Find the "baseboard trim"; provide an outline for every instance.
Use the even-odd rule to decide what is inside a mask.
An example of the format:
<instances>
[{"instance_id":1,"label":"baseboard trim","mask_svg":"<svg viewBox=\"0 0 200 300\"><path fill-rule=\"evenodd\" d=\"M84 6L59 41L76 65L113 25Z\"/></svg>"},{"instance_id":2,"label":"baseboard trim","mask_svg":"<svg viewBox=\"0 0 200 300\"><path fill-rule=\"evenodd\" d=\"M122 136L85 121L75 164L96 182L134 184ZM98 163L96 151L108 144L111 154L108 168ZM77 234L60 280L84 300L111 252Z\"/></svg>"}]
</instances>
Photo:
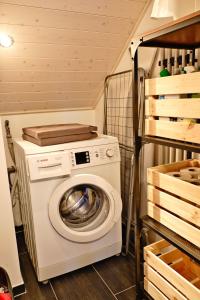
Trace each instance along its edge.
<instances>
[{"instance_id":1,"label":"baseboard trim","mask_svg":"<svg viewBox=\"0 0 200 300\"><path fill-rule=\"evenodd\" d=\"M22 284L21 285L13 287L13 296L16 297L20 295L25 293L26 291L25 286L26 285Z\"/></svg>"}]
</instances>

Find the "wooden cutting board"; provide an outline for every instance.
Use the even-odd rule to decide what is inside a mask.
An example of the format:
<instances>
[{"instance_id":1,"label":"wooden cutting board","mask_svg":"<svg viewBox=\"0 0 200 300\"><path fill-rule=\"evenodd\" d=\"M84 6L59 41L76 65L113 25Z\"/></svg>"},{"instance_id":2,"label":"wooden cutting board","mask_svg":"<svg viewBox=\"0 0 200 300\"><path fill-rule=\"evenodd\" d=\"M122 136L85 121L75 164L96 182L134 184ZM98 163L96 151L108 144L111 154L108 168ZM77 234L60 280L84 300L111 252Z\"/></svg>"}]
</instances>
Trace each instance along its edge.
<instances>
[{"instance_id":1,"label":"wooden cutting board","mask_svg":"<svg viewBox=\"0 0 200 300\"><path fill-rule=\"evenodd\" d=\"M70 123L68 124L59 124L51 125L39 126L23 128L23 134L27 135L36 139L50 138L55 137L84 134L89 133L95 131L97 131L97 127L95 126L86 125L82 124L74 123Z\"/></svg>"}]
</instances>

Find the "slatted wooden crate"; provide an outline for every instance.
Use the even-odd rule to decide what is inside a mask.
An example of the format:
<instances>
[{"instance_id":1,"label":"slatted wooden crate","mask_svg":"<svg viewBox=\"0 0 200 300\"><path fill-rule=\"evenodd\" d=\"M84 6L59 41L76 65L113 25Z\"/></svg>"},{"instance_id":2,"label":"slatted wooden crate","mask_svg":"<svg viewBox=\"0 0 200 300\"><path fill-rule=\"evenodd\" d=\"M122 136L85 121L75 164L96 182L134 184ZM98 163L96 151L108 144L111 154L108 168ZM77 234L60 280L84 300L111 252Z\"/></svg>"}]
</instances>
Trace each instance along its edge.
<instances>
[{"instance_id":1,"label":"slatted wooden crate","mask_svg":"<svg viewBox=\"0 0 200 300\"><path fill-rule=\"evenodd\" d=\"M200 265L194 262L187 256L179 250L174 247L164 240L162 240L144 248L144 276L145 274L144 283L144 287L147 292L151 295L153 299L158 300L165 300L170 299L185 300L187 299L192 300L196 300L200 299Z\"/></svg>"},{"instance_id":2,"label":"slatted wooden crate","mask_svg":"<svg viewBox=\"0 0 200 300\"><path fill-rule=\"evenodd\" d=\"M167 138L195 143L200 143L200 124L195 120L200 119L200 98L188 98L188 94L200 93L200 72L186 74L164 77L145 80L145 94L147 98L145 102L145 113L146 117L145 124L145 134L147 135ZM181 99L174 98L161 100L157 99L159 95L178 95L182 95ZM170 121L169 118L177 118L177 121Z\"/></svg>"},{"instance_id":3,"label":"slatted wooden crate","mask_svg":"<svg viewBox=\"0 0 200 300\"><path fill-rule=\"evenodd\" d=\"M184 238L199 247L200 247L200 186L194 185L190 183L168 175L165 173L178 171L181 169L191 167L200 167L200 160L187 160L185 161L177 162L172 164L162 165L150 168L147 171L147 179L148 183L147 192L147 196L148 200L147 205L147 214Z\"/></svg>"}]
</instances>

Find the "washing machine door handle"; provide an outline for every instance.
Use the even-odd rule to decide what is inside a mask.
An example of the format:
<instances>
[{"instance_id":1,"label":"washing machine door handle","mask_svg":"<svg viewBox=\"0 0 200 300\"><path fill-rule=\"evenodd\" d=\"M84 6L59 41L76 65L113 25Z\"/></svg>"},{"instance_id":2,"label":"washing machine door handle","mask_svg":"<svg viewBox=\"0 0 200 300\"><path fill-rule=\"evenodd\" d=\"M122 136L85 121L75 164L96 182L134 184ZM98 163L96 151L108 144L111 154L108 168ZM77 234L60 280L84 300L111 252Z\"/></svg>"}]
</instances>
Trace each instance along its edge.
<instances>
[{"instance_id":1,"label":"washing machine door handle","mask_svg":"<svg viewBox=\"0 0 200 300\"><path fill-rule=\"evenodd\" d=\"M114 189L113 189L110 193L112 196L114 204L114 212L115 210L114 214L113 223L117 223L121 217L122 209L122 201L119 193Z\"/></svg>"}]
</instances>

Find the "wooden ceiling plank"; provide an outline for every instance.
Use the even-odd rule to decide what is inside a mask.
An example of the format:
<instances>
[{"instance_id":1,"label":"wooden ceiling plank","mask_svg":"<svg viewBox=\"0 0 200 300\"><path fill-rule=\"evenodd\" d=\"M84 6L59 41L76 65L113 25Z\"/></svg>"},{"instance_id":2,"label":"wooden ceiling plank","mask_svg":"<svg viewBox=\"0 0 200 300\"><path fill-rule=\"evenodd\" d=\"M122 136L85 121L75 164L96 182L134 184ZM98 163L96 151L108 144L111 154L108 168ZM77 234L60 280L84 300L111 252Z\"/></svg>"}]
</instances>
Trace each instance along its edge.
<instances>
[{"instance_id":1,"label":"wooden ceiling plank","mask_svg":"<svg viewBox=\"0 0 200 300\"><path fill-rule=\"evenodd\" d=\"M98 91L92 91L94 92L86 91L77 92L67 91L58 92L60 91L51 92L47 92L49 91L45 92L31 92L15 93L17 92L9 93L0 93L0 102L23 102L30 101L30 102L42 100L43 101L52 101L56 99L57 101L78 100L86 99L90 100L96 98L98 94Z\"/></svg>"},{"instance_id":2,"label":"wooden ceiling plank","mask_svg":"<svg viewBox=\"0 0 200 300\"><path fill-rule=\"evenodd\" d=\"M29 70L36 71L100 71L105 72L110 71L113 64L112 61L99 60L95 59L89 59L85 60L79 59L65 59L65 60L57 58L52 58L48 59L42 58L26 58L8 57L5 59L0 61L0 66L1 70L26 71L31 71Z\"/></svg>"},{"instance_id":3,"label":"wooden ceiling plank","mask_svg":"<svg viewBox=\"0 0 200 300\"><path fill-rule=\"evenodd\" d=\"M44 72L34 71L36 72L28 71L3 71L1 75L1 82L39 82L37 81L44 82L55 81L59 82L60 81L64 82L71 81L76 81L89 82L87 81L96 82L103 81L105 78L106 74L103 72L50 72Z\"/></svg>"},{"instance_id":4,"label":"wooden ceiling plank","mask_svg":"<svg viewBox=\"0 0 200 300\"><path fill-rule=\"evenodd\" d=\"M144 0L131 0L133 1L125 0L97 0L99 1L90 0L84 1L86 0L58 0L60 1L50 0L46 1L46 0L9 0L5 1L1 1L2 3L6 3L25 6L32 7L43 8L57 10L65 11L80 12L90 14L108 16L126 18L131 18L131 19L141 13L145 3L148 1Z\"/></svg>"},{"instance_id":5,"label":"wooden ceiling plank","mask_svg":"<svg viewBox=\"0 0 200 300\"><path fill-rule=\"evenodd\" d=\"M51 81L53 82L0 82L0 89L1 93L7 93L15 91L16 93L29 92L45 92L50 91L48 92L65 91L79 91L84 92L89 90L92 91L98 89L103 86L103 81L101 82L69 82L71 81L65 82L57 82Z\"/></svg>"},{"instance_id":6,"label":"wooden ceiling plank","mask_svg":"<svg viewBox=\"0 0 200 300\"><path fill-rule=\"evenodd\" d=\"M81 46L78 47L74 46L57 45L51 44L47 45L47 44L18 43L14 43L12 47L8 48L0 47L0 56L5 58L10 57L20 57L27 58L25 57L41 58L53 58L58 57L61 59L85 59L83 60L90 59L103 59L115 61L116 58L119 53L120 49L112 48L114 49L93 47Z\"/></svg>"},{"instance_id":7,"label":"wooden ceiling plank","mask_svg":"<svg viewBox=\"0 0 200 300\"><path fill-rule=\"evenodd\" d=\"M1 115L3 113L15 111L15 112L20 111L42 110L53 109L67 108L68 107L74 108L91 107L89 104L90 103L85 102L69 101L71 102L63 101L47 101L45 102L39 101L37 102L25 102L17 103L9 102L11 103L4 102L6 103L0 103L0 111Z\"/></svg>"},{"instance_id":8,"label":"wooden ceiling plank","mask_svg":"<svg viewBox=\"0 0 200 300\"><path fill-rule=\"evenodd\" d=\"M35 43L40 43L44 44L45 43L69 45L81 46L102 47L112 48L114 47L119 48L117 47L122 47L128 36L126 32L122 34L116 33L108 33L100 32L84 31L80 29L76 30L63 29L47 28L30 26L14 25L4 24L0 24L0 31L9 33L9 35L13 37L16 42L24 43L28 42Z\"/></svg>"},{"instance_id":9,"label":"wooden ceiling plank","mask_svg":"<svg viewBox=\"0 0 200 300\"><path fill-rule=\"evenodd\" d=\"M15 6L7 4L0 4L0 8L1 14L0 23L24 25L30 25L38 27L42 27L59 28L73 30L85 30L97 32L116 33L120 33L125 32L130 34L134 23L134 20L116 18L86 14L79 13L73 12L55 11L51 10L45 10L41 8L36 8L21 6Z\"/></svg>"}]
</instances>

